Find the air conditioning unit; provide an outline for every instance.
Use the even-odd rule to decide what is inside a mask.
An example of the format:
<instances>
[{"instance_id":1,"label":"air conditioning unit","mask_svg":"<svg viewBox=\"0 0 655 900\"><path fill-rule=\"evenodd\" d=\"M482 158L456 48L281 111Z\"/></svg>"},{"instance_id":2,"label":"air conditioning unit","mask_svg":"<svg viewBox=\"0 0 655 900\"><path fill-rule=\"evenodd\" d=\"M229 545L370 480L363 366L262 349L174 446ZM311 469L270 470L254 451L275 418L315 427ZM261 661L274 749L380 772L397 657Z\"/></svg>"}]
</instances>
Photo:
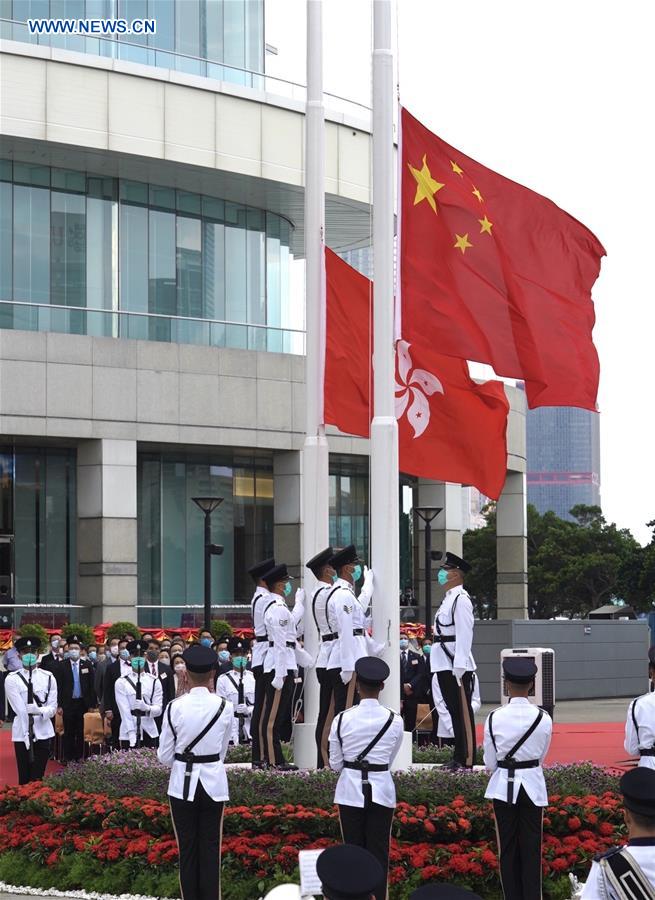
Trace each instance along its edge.
<instances>
[{"instance_id":1,"label":"air conditioning unit","mask_svg":"<svg viewBox=\"0 0 655 900\"><path fill-rule=\"evenodd\" d=\"M531 703L543 709L552 717L554 713L555 699L555 655L553 650L548 648L517 648L501 650L500 658L500 685L501 705L507 705L509 698L502 668L503 660L509 657L529 658L535 662L537 669L534 686L531 690L528 698Z\"/></svg>"}]
</instances>

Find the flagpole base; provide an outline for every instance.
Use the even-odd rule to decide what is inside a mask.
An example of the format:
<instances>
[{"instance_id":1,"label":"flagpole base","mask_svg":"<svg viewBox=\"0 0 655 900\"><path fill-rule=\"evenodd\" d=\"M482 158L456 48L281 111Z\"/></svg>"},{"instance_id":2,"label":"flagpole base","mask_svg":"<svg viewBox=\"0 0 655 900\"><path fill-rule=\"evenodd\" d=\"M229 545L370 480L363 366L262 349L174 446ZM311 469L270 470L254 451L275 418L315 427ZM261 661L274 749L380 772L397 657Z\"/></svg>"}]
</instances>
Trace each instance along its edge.
<instances>
[{"instance_id":1,"label":"flagpole base","mask_svg":"<svg viewBox=\"0 0 655 900\"><path fill-rule=\"evenodd\" d=\"M293 745L294 761L297 766L302 769L315 769L317 762L317 750L315 736L316 722L302 722L294 725L293 732Z\"/></svg>"},{"instance_id":2,"label":"flagpole base","mask_svg":"<svg viewBox=\"0 0 655 900\"><path fill-rule=\"evenodd\" d=\"M403 739L397 755L391 767L391 771L405 771L411 767L413 760L413 751L412 732L405 731L403 735Z\"/></svg>"}]
</instances>

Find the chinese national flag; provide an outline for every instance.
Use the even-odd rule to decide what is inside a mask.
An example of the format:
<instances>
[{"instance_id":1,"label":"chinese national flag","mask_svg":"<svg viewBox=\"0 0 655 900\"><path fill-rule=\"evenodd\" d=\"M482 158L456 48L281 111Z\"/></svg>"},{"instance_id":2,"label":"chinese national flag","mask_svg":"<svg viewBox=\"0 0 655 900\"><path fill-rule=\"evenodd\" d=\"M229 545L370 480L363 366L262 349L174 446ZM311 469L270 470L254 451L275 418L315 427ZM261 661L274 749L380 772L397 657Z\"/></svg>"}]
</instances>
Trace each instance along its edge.
<instances>
[{"instance_id":1,"label":"chinese national flag","mask_svg":"<svg viewBox=\"0 0 655 900\"><path fill-rule=\"evenodd\" d=\"M490 364L499 375L524 379L529 406L575 406L595 410L600 367L591 335L595 319L591 293L605 250L590 231L548 199L488 169L442 141L402 109L401 270L402 336L413 345L437 346L448 356Z\"/></svg>"},{"instance_id":2,"label":"chinese national flag","mask_svg":"<svg viewBox=\"0 0 655 900\"><path fill-rule=\"evenodd\" d=\"M395 400L399 431L399 461L402 472L426 478L475 485L487 496L497 500L505 481L507 457L506 430L509 405L501 382L477 384L470 378L466 361L442 355L426 345L415 345L401 339L397 342ZM325 423L336 425L343 432L368 437L371 416L371 331L372 283L328 249L326 253L326 350L324 392Z\"/></svg>"}]
</instances>

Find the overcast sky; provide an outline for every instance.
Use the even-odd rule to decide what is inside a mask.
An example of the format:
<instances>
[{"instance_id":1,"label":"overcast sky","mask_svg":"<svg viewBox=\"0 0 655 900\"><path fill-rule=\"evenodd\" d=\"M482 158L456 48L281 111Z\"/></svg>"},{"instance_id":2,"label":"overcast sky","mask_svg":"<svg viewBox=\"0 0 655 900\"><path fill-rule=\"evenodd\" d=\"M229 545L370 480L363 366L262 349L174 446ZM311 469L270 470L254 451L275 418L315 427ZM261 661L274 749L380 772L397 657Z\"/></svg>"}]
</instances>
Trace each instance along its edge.
<instances>
[{"instance_id":1,"label":"overcast sky","mask_svg":"<svg viewBox=\"0 0 655 900\"><path fill-rule=\"evenodd\" d=\"M432 0L399 0L397 12L399 81L402 102L434 132L469 156L552 199L593 231L608 251L594 293L597 321L594 338L601 360L601 493L604 515L645 542L651 534L644 524L655 517L655 404L652 399L655 346L655 311L652 268L655 263L655 140L653 136L653 69L652 36L655 31L655 7L640 0L551 0L535 4L519 0L468 0L467 4ZM367 0L329 0L324 4L325 90L366 103L370 102L371 3ZM279 55L267 59L267 71L300 82L305 82L305 0L267 0L266 40L279 48Z\"/></svg>"}]
</instances>

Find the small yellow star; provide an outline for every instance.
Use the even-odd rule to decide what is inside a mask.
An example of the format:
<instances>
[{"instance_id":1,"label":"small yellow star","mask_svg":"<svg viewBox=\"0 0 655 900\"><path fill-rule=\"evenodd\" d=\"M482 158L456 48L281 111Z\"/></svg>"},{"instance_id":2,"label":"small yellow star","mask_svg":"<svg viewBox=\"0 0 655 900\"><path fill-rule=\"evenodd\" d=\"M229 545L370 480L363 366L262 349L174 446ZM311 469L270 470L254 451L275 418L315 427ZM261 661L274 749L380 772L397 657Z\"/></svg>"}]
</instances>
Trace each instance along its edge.
<instances>
[{"instance_id":1,"label":"small yellow star","mask_svg":"<svg viewBox=\"0 0 655 900\"><path fill-rule=\"evenodd\" d=\"M463 176L463 171L459 165L455 162L451 160L450 162L453 172L457 174L461 177Z\"/></svg>"},{"instance_id":2,"label":"small yellow star","mask_svg":"<svg viewBox=\"0 0 655 900\"><path fill-rule=\"evenodd\" d=\"M478 220L481 226L480 233L486 233L491 234L491 230L493 226L493 223L489 221L486 214L482 220Z\"/></svg>"},{"instance_id":3,"label":"small yellow star","mask_svg":"<svg viewBox=\"0 0 655 900\"><path fill-rule=\"evenodd\" d=\"M479 201L479 202L483 202L483 198L480 192L475 186L472 192L474 196L476 196Z\"/></svg>"},{"instance_id":4,"label":"small yellow star","mask_svg":"<svg viewBox=\"0 0 655 900\"><path fill-rule=\"evenodd\" d=\"M434 195L445 186L433 179L426 161L426 154L422 159L423 165L421 170L415 169L412 165L408 163L408 167L417 183L417 188L414 203L415 206L424 199L426 199L436 215L438 213Z\"/></svg>"},{"instance_id":5,"label":"small yellow star","mask_svg":"<svg viewBox=\"0 0 655 900\"><path fill-rule=\"evenodd\" d=\"M468 233L461 235L455 234L456 240L454 246L453 244L454 249L460 249L463 255L467 249L473 246L468 240Z\"/></svg>"}]
</instances>

